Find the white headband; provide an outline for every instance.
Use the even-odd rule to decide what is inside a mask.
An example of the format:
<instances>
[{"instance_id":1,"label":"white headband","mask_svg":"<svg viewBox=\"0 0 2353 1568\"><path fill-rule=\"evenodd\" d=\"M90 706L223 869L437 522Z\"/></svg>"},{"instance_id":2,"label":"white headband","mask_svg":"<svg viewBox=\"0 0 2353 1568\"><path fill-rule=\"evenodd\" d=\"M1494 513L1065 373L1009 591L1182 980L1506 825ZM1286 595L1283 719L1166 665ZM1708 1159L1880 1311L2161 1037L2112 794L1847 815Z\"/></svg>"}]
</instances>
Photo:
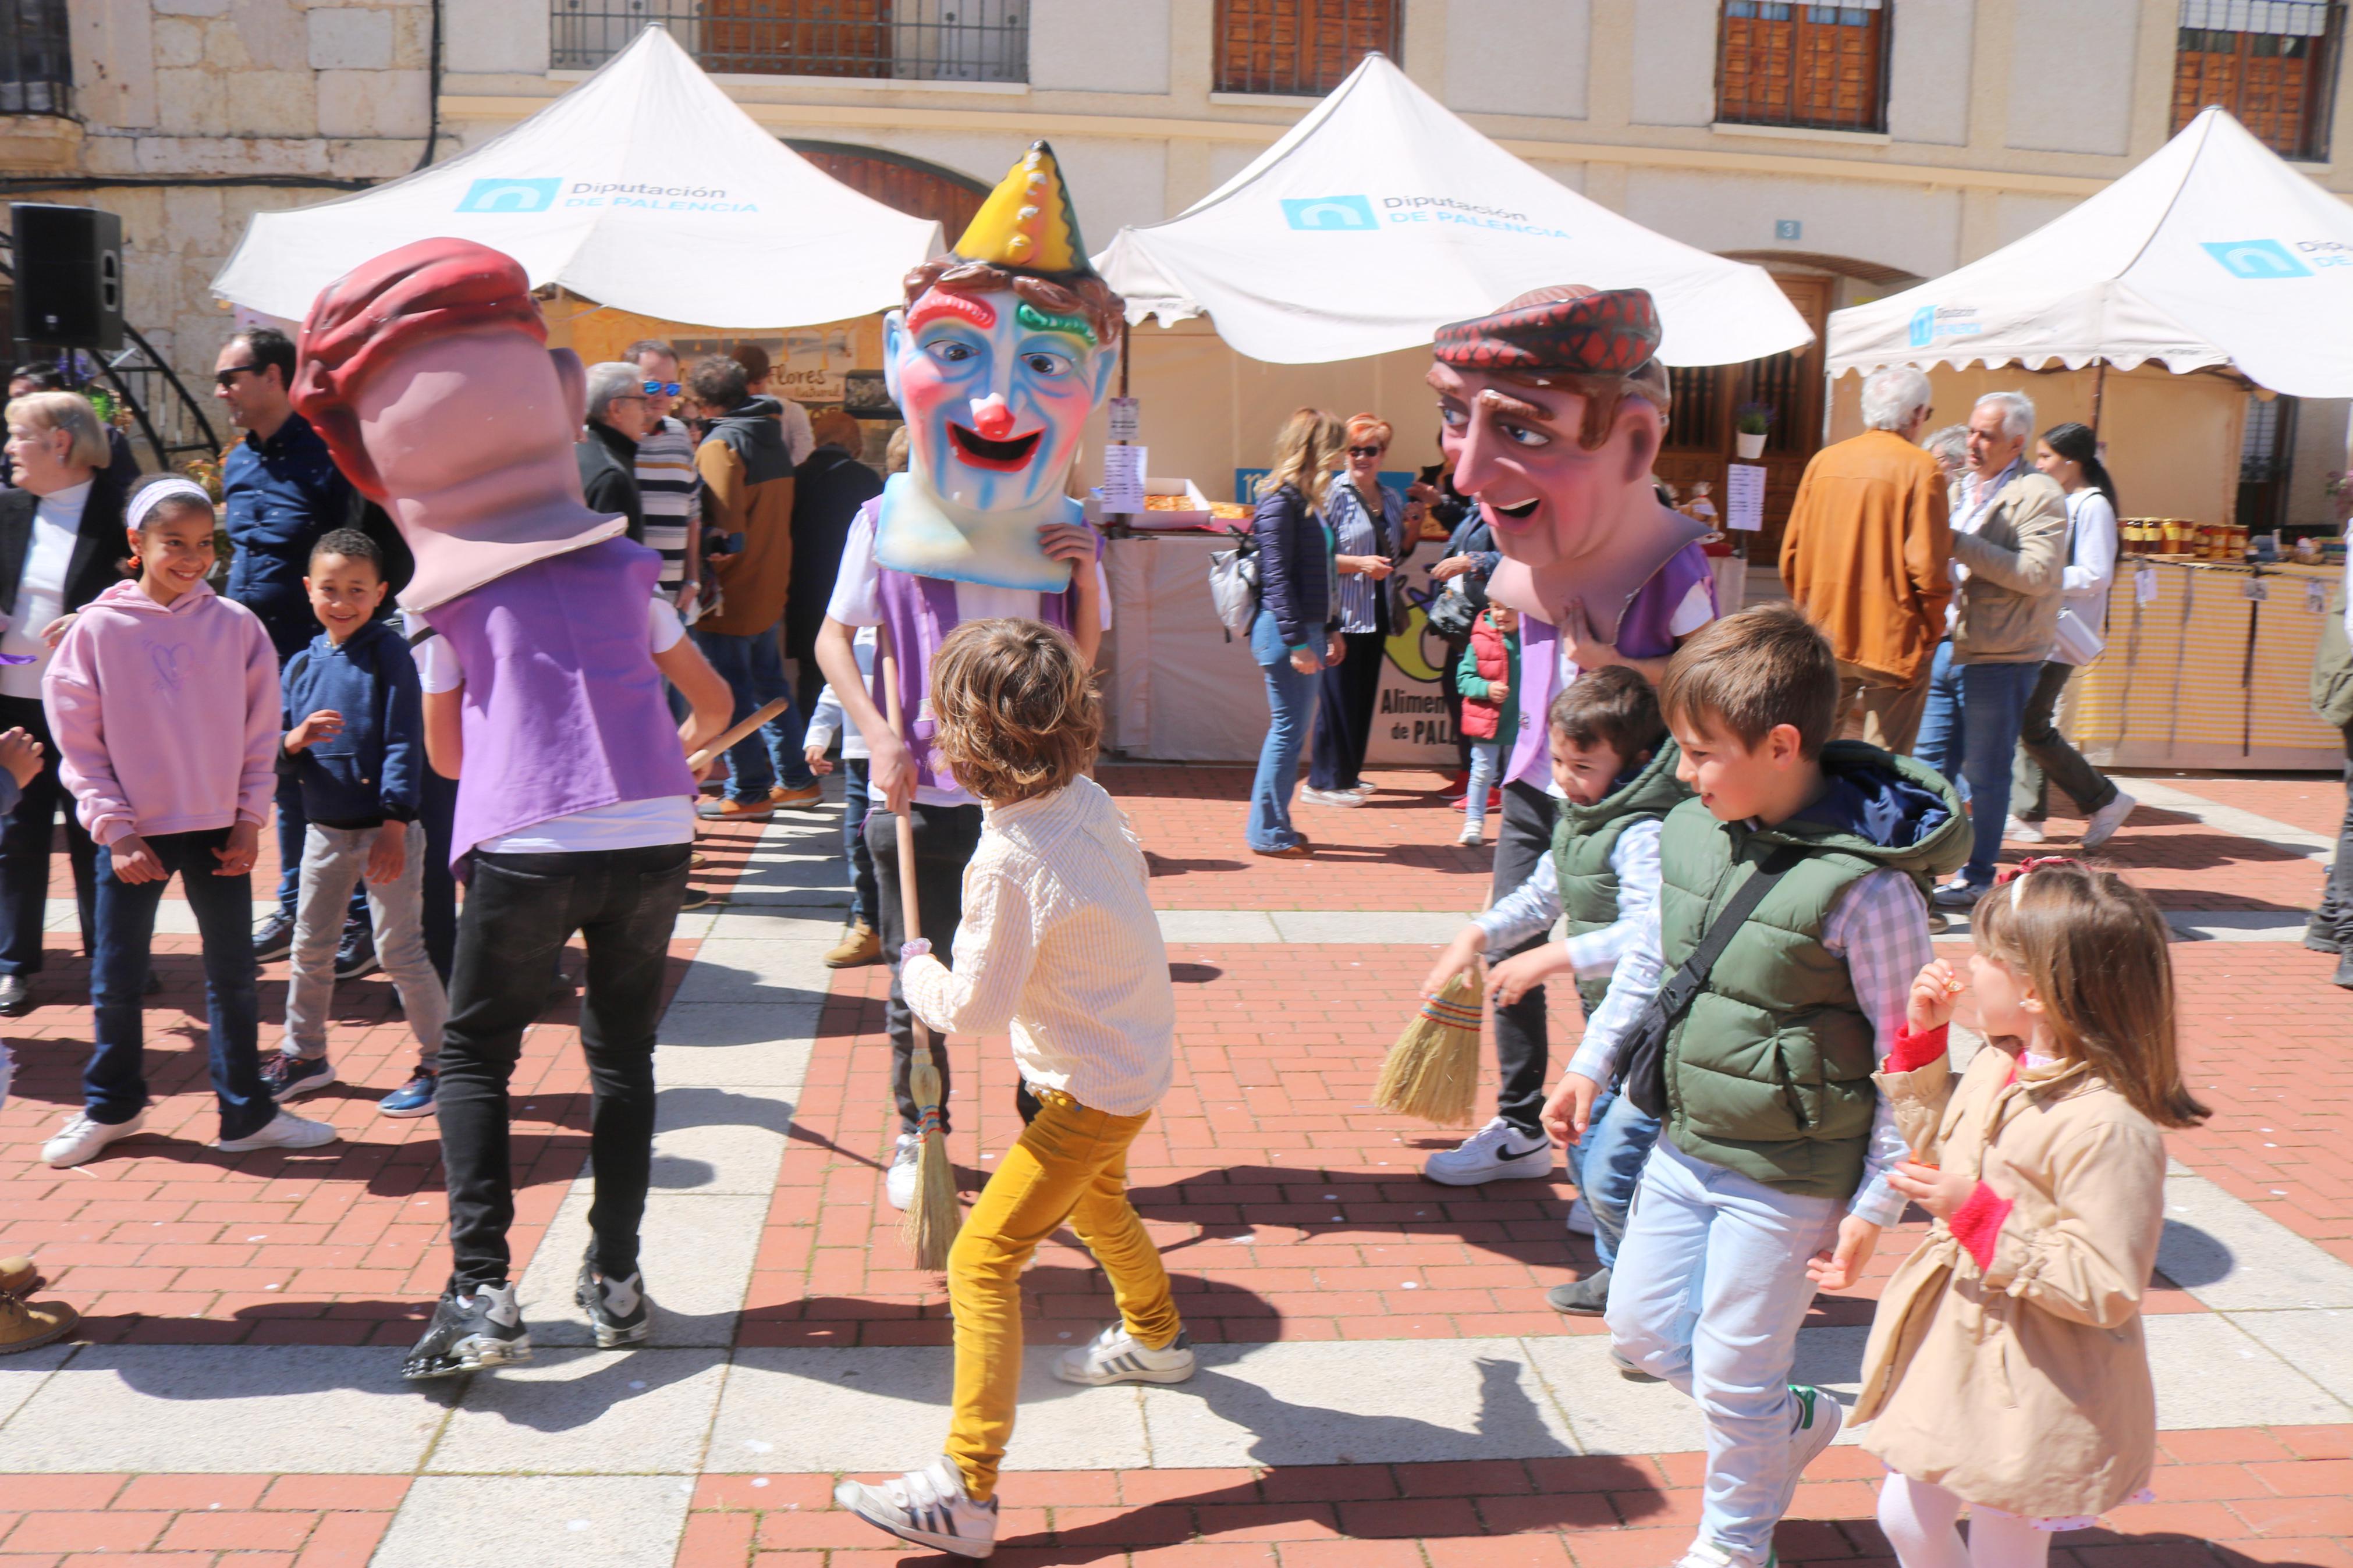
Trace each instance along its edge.
<instances>
[{"instance_id":1,"label":"white headband","mask_svg":"<svg viewBox=\"0 0 2353 1568\"><path fill-rule=\"evenodd\" d=\"M141 530L147 517L159 506L168 501L187 500L200 503L209 510L214 503L208 492L192 480L183 478L175 478L171 480L154 483L141 490L132 500L126 520L127 527L133 531Z\"/></svg>"}]
</instances>

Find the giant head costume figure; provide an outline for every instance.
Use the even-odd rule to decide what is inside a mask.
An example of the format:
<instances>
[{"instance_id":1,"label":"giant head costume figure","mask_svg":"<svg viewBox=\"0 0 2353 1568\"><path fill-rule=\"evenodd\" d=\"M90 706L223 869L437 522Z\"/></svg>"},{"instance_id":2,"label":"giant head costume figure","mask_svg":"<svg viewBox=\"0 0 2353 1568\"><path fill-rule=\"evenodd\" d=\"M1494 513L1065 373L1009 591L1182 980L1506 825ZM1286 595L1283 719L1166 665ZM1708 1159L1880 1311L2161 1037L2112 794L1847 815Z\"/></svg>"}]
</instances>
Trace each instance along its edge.
<instances>
[{"instance_id":1,"label":"giant head costume figure","mask_svg":"<svg viewBox=\"0 0 2353 1568\"><path fill-rule=\"evenodd\" d=\"M1489 316L1446 326L1437 334L1430 383L1440 395L1445 449L1455 458L1454 485L1479 500L1504 559L1488 585L1492 598L1557 626L1580 611L1594 637L1614 644L1629 605L1662 565L1705 532L1705 527L1660 503L1651 472L1664 434L1669 405L1667 374L1653 357L1661 334L1656 310L1648 291L1563 286L1525 293Z\"/></svg>"},{"instance_id":2,"label":"giant head costume figure","mask_svg":"<svg viewBox=\"0 0 2353 1568\"><path fill-rule=\"evenodd\" d=\"M405 607L424 611L537 560L580 549L624 532L624 521L596 516L584 503L573 450L584 416L585 385L580 362L569 350L548 351L545 327L521 265L502 253L462 239L437 238L412 243L363 264L321 291L304 325L293 399L357 489L387 508L416 557L416 576L401 596Z\"/></svg>"},{"instance_id":3,"label":"giant head costume figure","mask_svg":"<svg viewBox=\"0 0 2353 1568\"><path fill-rule=\"evenodd\" d=\"M905 279L905 307L885 319L886 385L908 422L910 468L889 480L878 517L877 559L881 565L913 574L1047 593L1068 586L1071 568L1040 549L1038 530L1044 523L1079 521L1082 509L1064 491L1084 423L1106 394L1123 329L1123 303L1091 267L1052 152L1042 141L1032 147L980 208L952 253L926 261Z\"/></svg>"},{"instance_id":4,"label":"giant head costume figure","mask_svg":"<svg viewBox=\"0 0 2353 1568\"><path fill-rule=\"evenodd\" d=\"M624 520L596 516L584 504L573 445L583 420L584 380L575 356L546 350L544 327L521 266L503 254L467 241L438 237L404 247L361 265L321 292L304 326L293 398L355 487L387 508L414 554L417 572L400 599L446 638L464 668L463 754L453 853L542 820L627 801L691 795L693 786L645 638L645 616L659 564L654 552L623 538Z\"/></svg>"}]
</instances>

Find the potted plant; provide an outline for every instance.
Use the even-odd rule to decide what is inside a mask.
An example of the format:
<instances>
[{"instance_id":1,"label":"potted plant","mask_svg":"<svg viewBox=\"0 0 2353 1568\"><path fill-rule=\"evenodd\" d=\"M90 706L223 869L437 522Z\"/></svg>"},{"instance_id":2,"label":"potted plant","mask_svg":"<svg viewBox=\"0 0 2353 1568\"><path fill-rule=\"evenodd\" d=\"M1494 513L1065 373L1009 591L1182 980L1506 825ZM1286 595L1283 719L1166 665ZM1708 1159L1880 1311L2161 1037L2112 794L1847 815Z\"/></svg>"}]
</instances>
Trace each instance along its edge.
<instances>
[{"instance_id":1,"label":"potted plant","mask_svg":"<svg viewBox=\"0 0 2353 1568\"><path fill-rule=\"evenodd\" d=\"M1754 461L1761 457L1776 416L1776 409L1770 405L1759 402L1750 402L1739 405L1735 413L1736 446L1737 456L1744 460Z\"/></svg>"}]
</instances>

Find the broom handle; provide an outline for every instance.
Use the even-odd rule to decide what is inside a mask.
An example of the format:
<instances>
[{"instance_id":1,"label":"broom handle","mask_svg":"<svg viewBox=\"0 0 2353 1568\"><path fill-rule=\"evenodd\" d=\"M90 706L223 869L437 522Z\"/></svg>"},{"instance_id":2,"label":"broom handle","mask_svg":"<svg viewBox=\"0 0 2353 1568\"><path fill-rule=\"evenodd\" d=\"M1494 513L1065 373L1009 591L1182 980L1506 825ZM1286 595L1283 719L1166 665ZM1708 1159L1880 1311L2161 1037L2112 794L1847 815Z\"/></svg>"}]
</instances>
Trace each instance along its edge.
<instances>
[{"instance_id":1,"label":"broom handle","mask_svg":"<svg viewBox=\"0 0 2353 1568\"><path fill-rule=\"evenodd\" d=\"M913 940L920 936L920 915L912 818L913 794L911 788L907 807L893 814L897 842L903 940ZM878 627L879 655L883 681L887 719L893 736L905 747L907 737L895 653L887 625ZM928 1030L921 1018L910 1010L914 1043L919 1052L928 1049Z\"/></svg>"},{"instance_id":2,"label":"broom handle","mask_svg":"<svg viewBox=\"0 0 2353 1568\"><path fill-rule=\"evenodd\" d=\"M791 704L789 697L779 697L762 706L741 721L730 727L707 745L690 755L688 762L690 769L700 770L750 736Z\"/></svg>"}]
</instances>

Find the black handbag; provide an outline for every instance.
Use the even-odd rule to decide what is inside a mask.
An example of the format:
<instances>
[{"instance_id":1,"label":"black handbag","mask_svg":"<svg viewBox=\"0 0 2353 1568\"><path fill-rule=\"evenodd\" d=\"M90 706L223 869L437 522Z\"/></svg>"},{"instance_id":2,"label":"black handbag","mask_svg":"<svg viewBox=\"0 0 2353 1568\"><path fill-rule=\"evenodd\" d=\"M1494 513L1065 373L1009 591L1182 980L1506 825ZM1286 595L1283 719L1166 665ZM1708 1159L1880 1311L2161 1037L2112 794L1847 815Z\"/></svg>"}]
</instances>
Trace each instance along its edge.
<instances>
[{"instance_id":1,"label":"black handbag","mask_svg":"<svg viewBox=\"0 0 2353 1568\"><path fill-rule=\"evenodd\" d=\"M1666 1113L1666 1052L1672 1032L1704 985L1714 965L1735 933L1779 879L1805 856L1802 847L1784 846L1775 850L1736 891L1681 969L1655 994L1620 1043L1615 1086L1644 1115L1657 1120Z\"/></svg>"}]
</instances>

